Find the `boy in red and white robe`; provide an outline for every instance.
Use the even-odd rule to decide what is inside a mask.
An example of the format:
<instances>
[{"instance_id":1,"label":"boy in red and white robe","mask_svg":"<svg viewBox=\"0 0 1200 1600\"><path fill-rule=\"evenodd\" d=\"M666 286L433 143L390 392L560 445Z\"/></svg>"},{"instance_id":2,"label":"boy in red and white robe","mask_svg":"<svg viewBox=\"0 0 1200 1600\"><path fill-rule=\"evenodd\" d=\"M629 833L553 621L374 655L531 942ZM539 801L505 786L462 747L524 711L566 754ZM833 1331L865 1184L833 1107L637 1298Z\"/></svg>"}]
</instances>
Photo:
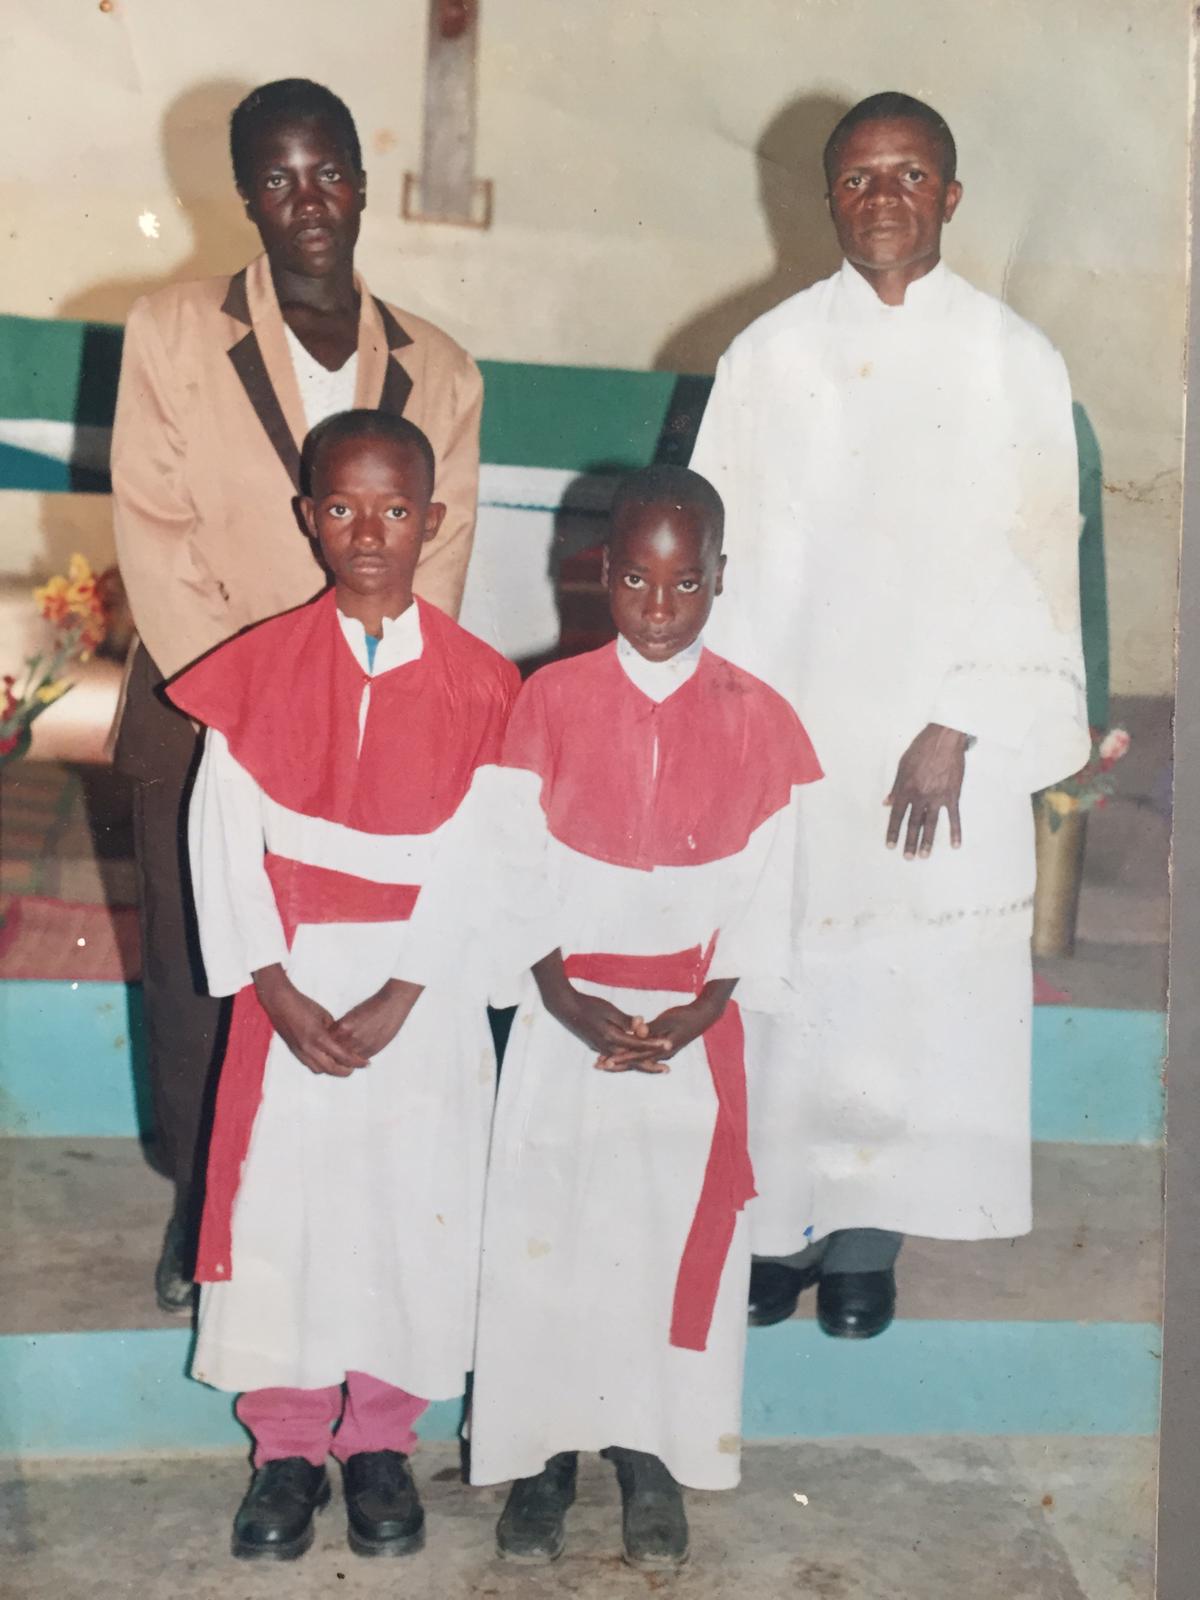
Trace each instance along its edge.
<instances>
[{"instance_id":1,"label":"boy in red and white robe","mask_svg":"<svg viewBox=\"0 0 1200 1600\"><path fill-rule=\"evenodd\" d=\"M564 1547L563 1519L573 1496L577 1450L604 1450L615 1463L623 1494L625 1558L642 1567L677 1566L687 1555L687 1528L678 1483L714 1490L738 1483L749 1244L742 1208L754 1194L747 1145L740 1003L772 1010L790 1004L795 893L794 808L798 788L821 776L811 745L791 707L762 683L703 648L700 634L721 584L723 507L709 483L681 468L654 467L625 480L614 501L606 580L620 639L598 651L543 668L524 686L509 724L500 766L479 773L469 805L487 820L502 955L530 967L506 1050L490 1159L471 1427L471 1479L480 1485L517 1478L498 1528L499 1553L513 1560L552 1560Z\"/></svg>"},{"instance_id":2,"label":"boy in red and white robe","mask_svg":"<svg viewBox=\"0 0 1200 1600\"><path fill-rule=\"evenodd\" d=\"M255 1438L255 1476L234 1524L235 1555L292 1558L311 1544L313 1511L328 1500L327 1453L343 1461L352 1547L363 1554L400 1553L420 1544L424 1519L407 1464L415 1420L430 1399L459 1396L471 1361L484 1175L495 1068L482 991L455 976L423 988L422 955L408 922L477 766L494 761L519 680L513 667L435 608L413 599L411 583L421 545L436 533L445 507L431 502L434 463L427 439L411 424L379 412L344 412L321 424L305 447L312 491L301 507L335 582L318 600L253 627L174 680L170 698L209 730L190 812L190 851L201 942L210 991L238 996L218 1092L197 1271L202 1287L192 1376L240 1395L236 1411Z\"/></svg>"}]
</instances>

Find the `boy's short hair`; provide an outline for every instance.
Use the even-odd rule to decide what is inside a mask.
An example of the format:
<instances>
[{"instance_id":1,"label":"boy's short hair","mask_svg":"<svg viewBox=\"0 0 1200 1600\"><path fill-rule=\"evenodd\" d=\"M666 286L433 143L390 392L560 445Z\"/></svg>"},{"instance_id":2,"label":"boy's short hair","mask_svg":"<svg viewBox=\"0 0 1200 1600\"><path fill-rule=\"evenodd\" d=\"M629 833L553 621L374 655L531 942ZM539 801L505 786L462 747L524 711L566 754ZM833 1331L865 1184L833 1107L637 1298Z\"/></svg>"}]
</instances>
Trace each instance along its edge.
<instances>
[{"instance_id":1,"label":"boy's short hair","mask_svg":"<svg viewBox=\"0 0 1200 1600\"><path fill-rule=\"evenodd\" d=\"M666 503L695 509L702 514L719 551L723 540L725 514L723 501L714 486L700 474L678 464L658 463L628 474L618 482L611 505L608 542L612 542L614 532L623 513L633 506L646 506Z\"/></svg>"},{"instance_id":2,"label":"boy's short hair","mask_svg":"<svg viewBox=\"0 0 1200 1600\"><path fill-rule=\"evenodd\" d=\"M835 163L845 140L854 128L864 123L886 120L911 120L922 123L935 137L941 153L941 175L945 183L955 181L957 165L957 149L951 130L943 117L932 106L902 91L884 91L871 96L859 102L844 115L833 130L824 148L823 163L827 183L832 183Z\"/></svg>"},{"instance_id":3,"label":"boy's short hair","mask_svg":"<svg viewBox=\"0 0 1200 1600\"><path fill-rule=\"evenodd\" d=\"M230 150L236 185L244 191L249 187L252 176L249 164L255 142L265 129L279 122L322 118L330 122L337 131L358 175L363 171L361 146L354 119L345 103L327 87L309 79L292 78L270 82L251 91L233 111L230 122Z\"/></svg>"},{"instance_id":4,"label":"boy's short hair","mask_svg":"<svg viewBox=\"0 0 1200 1600\"><path fill-rule=\"evenodd\" d=\"M426 434L411 420L393 413L367 409L353 409L332 414L314 427L307 435L301 452L301 490L304 495L312 495L316 468L321 455L331 446L348 440L373 438L387 440L414 448L420 456L428 474L429 487L432 495L436 474L436 462L433 448Z\"/></svg>"}]
</instances>

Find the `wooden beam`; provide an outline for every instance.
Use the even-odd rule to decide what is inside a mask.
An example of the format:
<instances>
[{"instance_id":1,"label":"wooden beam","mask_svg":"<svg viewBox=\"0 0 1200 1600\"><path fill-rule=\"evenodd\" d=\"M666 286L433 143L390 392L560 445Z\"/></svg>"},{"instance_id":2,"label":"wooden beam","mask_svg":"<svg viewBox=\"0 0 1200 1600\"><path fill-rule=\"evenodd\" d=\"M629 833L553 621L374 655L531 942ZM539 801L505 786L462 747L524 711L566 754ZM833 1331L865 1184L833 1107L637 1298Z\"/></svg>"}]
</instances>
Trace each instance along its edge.
<instances>
[{"instance_id":1,"label":"wooden beam","mask_svg":"<svg viewBox=\"0 0 1200 1600\"><path fill-rule=\"evenodd\" d=\"M419 177L406 173L403 210L405 219L486 228L491 221L491 183L475 177L477 78L477 51L480 0L429 0L422 162Z\"/></svg>"}]
</instances>

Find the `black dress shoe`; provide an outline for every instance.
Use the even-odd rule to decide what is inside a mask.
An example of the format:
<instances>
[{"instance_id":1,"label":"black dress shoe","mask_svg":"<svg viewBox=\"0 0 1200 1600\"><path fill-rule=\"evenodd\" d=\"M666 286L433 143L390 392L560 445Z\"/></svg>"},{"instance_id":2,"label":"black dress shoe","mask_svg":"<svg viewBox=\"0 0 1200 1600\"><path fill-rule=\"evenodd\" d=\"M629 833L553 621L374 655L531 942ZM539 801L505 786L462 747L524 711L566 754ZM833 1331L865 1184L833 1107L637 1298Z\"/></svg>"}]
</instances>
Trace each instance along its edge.
<instances>
[{"instance_id":1,"label":"black dress shoe","mask_svg":"<svg viewBox=\"0 0 1200 1600\"><path fill-rule=\"evenodd\" d=\"M178 1213L173 1213L167 1225L160 1255L155 1272L155 1286L156 1300L160 1309L171 1315L191 1311L194 1295L194 1284L188 1273L186 1262L187 1250L186 1230Z\"/></svg>"},{"instance_id":2,"label":"black dress shoe","mask_svg":"<svg viewBox=\"0 0 1200 1600\"><path fill-rule=\"evenodd\" d=\"M312 1544L314 1512L328 1504L332 1492L324 1465L314 1466L300 1456L269 1461L254 1472L249 1489L235 1516L231 1548L234 1556L244 1559L292 1560L302 1555Z\"/></svg>"},{"instance_id":3,"label":"black dress shoe","mask_svg":"<svg viewBox=\"0 0 1200 1600\"><path fill-rule=\"evenodd\" d=\"M827 1274L821 1278L817 1299L817 1317L822 1330L831 1337L864 1339L874 1337L887 1329L894 1318L896 1301L895 1269Z\"/></svg>"},{"instance_id":4,"label":"black dress shoe","mask_svg":"<svg viewBox=\"0 0 1200 1600\"><path fill-rule=\"evenodd\" d=\"M749 1302L749 1321L752 1326L763 1327L774 1325L794 1315L800 1293L820 1280L820 1265L796 1268L777 1261L752 1261L750 1279Z\"/></svg>"},{"instance_id":5,"label":"black dress shoe","mask_svg":"<svg viewBox=\"0 0 1200 1600\"><path fill-rule=\"evenodd\" d=\"M622 1498L624 1559L629 1566L644 1570L676 1570L687 1561L689 1553L689 1530L680 1487L662 1461L654 1455L613 1446L601 1453L615 1465Z\"/></svg>"},{"instance_id":6,"label":"black dress shoe","mask_svg":"<svg viewBox=\"0 0 1200 1600\"><path fill-rule=\"evenodd\" d=\"M541 1473L515 1481L497 1526L497 1551L506 1560L531 1564L542 1564L554 1561L562 1554L565 1544L565 1515L575 1499L577 1460L576 1452L564 1452L552 1456Z\"/></svg>"},{"instance_id":7,"label":"black dress shoe","mask_svg":"<svg viewBox=\"0 0 1200 1600\"><path fill-rule=\"evenodd\" d=\"M348 1542L354 1553L365 1556L405 1555L423 1547L425 1516L406 1455L400 1452L384 1450L352 1454L343 1465L343 1480L348 1519Z\"/></svg>"}]
</instances>

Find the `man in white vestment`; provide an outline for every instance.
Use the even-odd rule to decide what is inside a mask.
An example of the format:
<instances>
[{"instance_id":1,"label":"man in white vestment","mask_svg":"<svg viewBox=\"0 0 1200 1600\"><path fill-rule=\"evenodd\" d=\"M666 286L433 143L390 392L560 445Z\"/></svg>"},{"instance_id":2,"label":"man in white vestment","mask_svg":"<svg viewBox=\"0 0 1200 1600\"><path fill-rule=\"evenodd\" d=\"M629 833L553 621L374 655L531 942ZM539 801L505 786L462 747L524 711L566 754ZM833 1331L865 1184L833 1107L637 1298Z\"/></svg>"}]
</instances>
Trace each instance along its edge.
<instances>
[{"instance_id":1,"label":"man in white vestment","mask_svg":"<svg viewBox=\"0 0 1200 1600\"><path fill-rule=\"evenodd\" d=\"M807 724L827 776L804 797L805 922L795 939L799 1004L794 1016L755 1024L748 1039L754 1167L752 1319L763 1324L792 1314L799 1290L818 1279L818 1316L828 1334L867 1338L889 1326L895 1307L894 1264L904 1233L963 1240L1012 1237L1030 1230L1031 909L1035 866L1031 794L1081 767L1090 752L1079 622L1077 464L1069 382L1062 358L1038 329L946 269L939 242L962 197L951 130L934 110L908 95L887 92L860 103L839 122L824 151L831 215L845 258L841 270L756 320L722 356L691 464L716 485L727 507L728 594L710 629L712 647L784 693Z\"/></svg>"}]
</instances>

